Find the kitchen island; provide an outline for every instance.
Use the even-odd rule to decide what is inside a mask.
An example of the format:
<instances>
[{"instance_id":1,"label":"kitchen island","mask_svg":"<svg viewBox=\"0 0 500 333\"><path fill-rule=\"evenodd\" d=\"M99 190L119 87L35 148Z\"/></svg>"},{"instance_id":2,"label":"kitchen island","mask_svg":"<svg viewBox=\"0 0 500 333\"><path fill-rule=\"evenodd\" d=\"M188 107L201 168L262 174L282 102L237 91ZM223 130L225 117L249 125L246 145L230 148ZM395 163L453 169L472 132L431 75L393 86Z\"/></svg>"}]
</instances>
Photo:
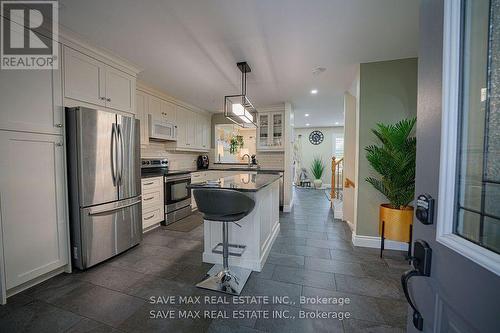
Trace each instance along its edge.
<instances>
[{"instance_id":1,"label":"kitchen island","mask_svg":"<svg viewBox=\"0 0 500 333\"><path fill-rule=\"evenodd\" d=\"M274 241L280 229L279 218L279 184L280 176L275 174L242 173L237 175L204 181L191 183L190 188L215 188L235 190L244 193L255 200L255 207L251 213L238 222L239 226L234 223L229 224L229 243L246 246L242 256L229 256L229 266L238 266L260 272L266 261ZM204 243L203 262L218 264L222 264L222 255L212 251L216 245L222 241L222 223L204 220Z\"/></svg>"}]
</instances>

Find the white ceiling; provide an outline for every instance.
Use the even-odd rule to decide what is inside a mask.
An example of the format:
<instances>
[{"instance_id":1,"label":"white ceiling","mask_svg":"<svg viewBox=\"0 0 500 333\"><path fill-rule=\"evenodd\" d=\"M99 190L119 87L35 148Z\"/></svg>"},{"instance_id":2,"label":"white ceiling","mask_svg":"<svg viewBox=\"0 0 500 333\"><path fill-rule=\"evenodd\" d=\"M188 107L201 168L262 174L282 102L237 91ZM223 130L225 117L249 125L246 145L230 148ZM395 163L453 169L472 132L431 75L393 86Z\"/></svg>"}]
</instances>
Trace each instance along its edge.
<instances>
[{"instance_id":1,"label":"white ceiling","mask_svg":"<svg viewBox=\"0 0 500 333\"><path fill-rule=\"evenodd\" d=\"M290 100L296 113L296 125L327 126L343 123L343 92L349 88L355 76L357 63L412 57L417 56L418 12L418 0L159 0L61 0L60 23L98 46L103 47L129 60L143 68L140 78L182 100L210 111L220 110L224 95L239 93L240 89L240 74L235 62L247 61L253 70L248 77L247 94L257 108ZM312 70L319 66L328 68L323 74L314 77ZM312 88L318 89L318 94L313 96L309 93ZM306 112L311 116L304 118Z\"/></svg>"}]
</instances>

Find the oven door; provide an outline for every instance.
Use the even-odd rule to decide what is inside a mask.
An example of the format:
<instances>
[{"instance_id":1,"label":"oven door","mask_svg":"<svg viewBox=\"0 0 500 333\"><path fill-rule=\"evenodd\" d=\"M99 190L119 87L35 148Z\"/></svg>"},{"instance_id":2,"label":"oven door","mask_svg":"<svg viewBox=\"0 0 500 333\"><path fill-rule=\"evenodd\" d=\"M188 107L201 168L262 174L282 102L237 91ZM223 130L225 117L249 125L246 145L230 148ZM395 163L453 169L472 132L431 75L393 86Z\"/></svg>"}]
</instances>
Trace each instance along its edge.
<instances>
[{"instance_id":1,"label":"oven door","mask_svg":"<svg viewBox=\"0 0 500 333\"><path fill-rule=\"evenodd\" d=\"M165 204L170 211L171 208L176 209L183 207L190 204L191 198L191 190L186 187L191 184L191 178L189 174L188 175L170 176L165 178Z\"/></svg>"}]
</instances>

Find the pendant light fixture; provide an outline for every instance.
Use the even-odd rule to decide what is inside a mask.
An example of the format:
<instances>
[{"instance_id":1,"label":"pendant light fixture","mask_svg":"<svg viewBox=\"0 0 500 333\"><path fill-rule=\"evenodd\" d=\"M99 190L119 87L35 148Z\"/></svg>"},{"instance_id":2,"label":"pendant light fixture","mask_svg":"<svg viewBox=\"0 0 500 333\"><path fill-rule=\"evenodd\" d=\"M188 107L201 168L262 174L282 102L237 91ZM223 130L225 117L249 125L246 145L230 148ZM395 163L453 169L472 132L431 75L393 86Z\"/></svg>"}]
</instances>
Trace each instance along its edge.
<instances>
[{"instance_id":1,"label":"pendant light fixture","mask_svg":"<svg viewBox=\"0 0 500 333\"><path fill-rule=\"evenodd\" d=\"M257 128L256 119L257 111L249 100L246 95L246 74L252 71L246 62L238 62L237 66L242 73L241 86L241 94L237 95L229 95L224 97L224 113L225 117L241 127L248 128Z\"/></svg>"}]
</instances>

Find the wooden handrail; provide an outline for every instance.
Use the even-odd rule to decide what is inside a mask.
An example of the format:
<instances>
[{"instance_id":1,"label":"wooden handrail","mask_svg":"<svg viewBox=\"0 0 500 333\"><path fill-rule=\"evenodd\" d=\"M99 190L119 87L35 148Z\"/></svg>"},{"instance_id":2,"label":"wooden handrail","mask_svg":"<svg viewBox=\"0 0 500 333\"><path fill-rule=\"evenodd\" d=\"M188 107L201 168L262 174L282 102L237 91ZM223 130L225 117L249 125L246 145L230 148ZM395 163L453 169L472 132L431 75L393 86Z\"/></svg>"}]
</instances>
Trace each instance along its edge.
<instances>
[{"instance_id":1,"label":"wooden handrail","mask_svg":"<svg viewBox=\"0 0 500 333\"><path fill-rule=\"evenodd\" d=\"M346 188L353 187L353 188L355 187L355 183L348 178L346 176L344 183L344 187Z\"/></svg>"},{"instance_id":2,"label":"wooden handrail","mask_svg":"<svg viewBox=\"0 0 500 333\"><path fill-rule=\"evenodd\" d=\"M331 191L330 196L331 206L333 206L333 201L336 196L337 198L339 193L336 193L336 176L339 176L339 180L341 185L342 183L340 179L340 165L344 160L344 158L336 159L335 156L332 156L331 167L331 173L332 171L331 180ZM339 172L336 172L338 168Z\"/></svg>"}]
</instances>

